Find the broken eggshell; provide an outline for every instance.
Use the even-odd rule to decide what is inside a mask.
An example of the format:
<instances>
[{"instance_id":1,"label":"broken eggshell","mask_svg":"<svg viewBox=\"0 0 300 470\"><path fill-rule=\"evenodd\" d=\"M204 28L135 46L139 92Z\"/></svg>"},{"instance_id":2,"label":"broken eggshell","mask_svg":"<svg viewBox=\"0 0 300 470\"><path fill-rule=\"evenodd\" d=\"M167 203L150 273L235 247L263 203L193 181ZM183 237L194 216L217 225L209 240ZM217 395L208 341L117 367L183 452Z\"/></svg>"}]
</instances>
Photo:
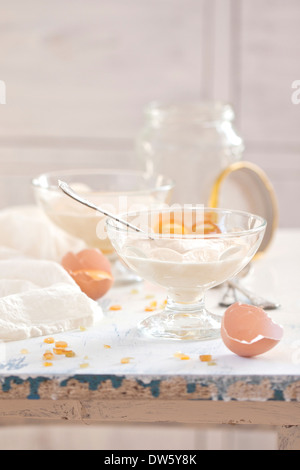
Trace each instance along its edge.
<instances>
[{"instance_id":1,"label":"broken eggshell","mask_svg":"<svg viewBox=\"0 0 300 470\"><path fill-rule=\"evenodd\" d=\"M237 302L227 309L223 316L221 326L221 336L223 341L227 348L237 355L245 357L250 357L262 354L276 346L283 336L283 328L279 325L273 322L266 312L262 308Z\"/></svg>"},{"instance_id":2,"label":"broken eggshell","mask_svg":"<svg viewBox=\"0 0 300 470\"><path fill-rule=\"evenodd\" d=\"M100 251L96 249L85 249L77 253L68 252L62 259L61 263L64 268L74 280L83 292L93 300L97 300L106 294L113 284L113 277L111 271L111 266L109 261L105 255Z\"/></svg>"}]
</instances>

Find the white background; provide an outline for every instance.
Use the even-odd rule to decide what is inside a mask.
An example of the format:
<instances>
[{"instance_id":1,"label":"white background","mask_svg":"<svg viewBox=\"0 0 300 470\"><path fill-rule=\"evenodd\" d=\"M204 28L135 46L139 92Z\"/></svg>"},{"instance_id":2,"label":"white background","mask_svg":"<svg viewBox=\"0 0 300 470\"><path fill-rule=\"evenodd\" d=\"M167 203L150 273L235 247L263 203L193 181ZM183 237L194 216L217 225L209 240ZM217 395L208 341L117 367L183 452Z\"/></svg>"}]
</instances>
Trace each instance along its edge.
<instances>
[{"instance_id":1,"label":"white background","mask_svg":"<svg viewBox=\"0 0 300 470\"><path fill-rule=\"evenodd\" d=\"M7 89L7 104L0 107L0 208L10 204L31 201L30 178L40 172L61 167L109 166L110 158L119 158L122 165L126 165L136 136L143 123L143 109L150 100L222 99L233 103L237 116L237 127L246 144L245 159L258 163L267 173L275 188L279 202L281 226L292 227L300 225L300 214L295 205L300 196L300 135L299 130L300 106L291 102L293 80L300 79L299 61L300 45L300 0L51 0L0 0L0 79L5 81Z\"/></svg>"}]
</instances>

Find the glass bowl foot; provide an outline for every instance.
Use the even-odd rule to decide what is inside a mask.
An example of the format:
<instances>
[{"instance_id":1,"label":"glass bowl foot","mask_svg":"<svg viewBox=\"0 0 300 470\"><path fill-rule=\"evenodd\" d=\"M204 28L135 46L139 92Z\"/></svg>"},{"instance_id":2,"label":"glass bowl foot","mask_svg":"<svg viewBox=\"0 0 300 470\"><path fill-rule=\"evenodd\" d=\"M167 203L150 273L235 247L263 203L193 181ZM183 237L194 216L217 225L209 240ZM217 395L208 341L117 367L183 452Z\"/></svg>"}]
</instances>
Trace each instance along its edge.
<instances>
[{"instance_id":1,"label":"glass bowl foot","mask_svg":"<svg viewBox=\"0 0 300 470\"><path fill-rule=\"evenodd\" d=\"M150 337L171 339L180 340L196 340L194 341L215 339L220 337L220 333L221 321L220 317L209 312L205 308L198 312L186 311L187 312L180 311L170 312L168 308L160 313L148 317L139 323L138 327L140 332Z\"/></svg>"}]
</instances>

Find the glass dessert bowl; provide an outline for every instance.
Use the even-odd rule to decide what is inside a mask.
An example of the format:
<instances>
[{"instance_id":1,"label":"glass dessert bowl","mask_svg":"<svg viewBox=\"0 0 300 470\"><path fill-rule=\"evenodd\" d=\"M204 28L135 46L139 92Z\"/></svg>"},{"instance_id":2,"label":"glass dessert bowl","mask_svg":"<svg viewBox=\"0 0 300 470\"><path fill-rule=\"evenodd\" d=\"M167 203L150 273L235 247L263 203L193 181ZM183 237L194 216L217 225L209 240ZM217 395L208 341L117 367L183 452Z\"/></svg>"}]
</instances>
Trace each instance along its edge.
<instances>
[{"instance_id":1,"label":"glass dessert bowl","mask_svg":"<svg viewBox=\"0 0 300 470\"><path fill-rule=\"evenodd\" d=\"M107 232L112 244L127 266L143 278L166 289L168 297L164 310L148 317L139 324L139 329L146 334L155 337L185 340L204 340L219 337L221 318L205 309L205 291L220 284L234 276L246 266L257 251L263 238L267 222L261 217L241 211L182 206L181 208L159 209L122 214L122 218L143 230L143 233L134 231L111 219L107 220Z\"/></svg>"},{"instance_id":2,"label":"glass dessert bowl","mask_svg":"<svg viewBox=\"0 0 300 470\"><path fill-rule=\"evenodd\" d=\"M115 251L106 233L106 217L99 213L73 200L65 195L58 186L58 180L64 181L77 193L96 205L101 207L111 213L117 214L126 210L126 212L160 207L170 201L173 185L171 180L161 175L148 175L141 171L112 169L79 169L75 170L55 171L40 175L32 181L36 201L52 222L71 235L84 241L88 248L97 248L109 258L112 263L112 268L115 282L125 283L134 281L140 278L119 262Z\"/></svg>"}]
</instances>

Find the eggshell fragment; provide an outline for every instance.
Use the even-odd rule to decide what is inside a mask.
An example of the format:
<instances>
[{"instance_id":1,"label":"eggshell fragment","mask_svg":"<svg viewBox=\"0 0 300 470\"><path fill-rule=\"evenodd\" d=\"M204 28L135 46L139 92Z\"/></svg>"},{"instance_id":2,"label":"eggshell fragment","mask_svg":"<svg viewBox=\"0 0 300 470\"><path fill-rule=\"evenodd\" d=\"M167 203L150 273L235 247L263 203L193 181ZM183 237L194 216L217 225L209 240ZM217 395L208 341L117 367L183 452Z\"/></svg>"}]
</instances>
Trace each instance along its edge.
<instances>
[{"instance_id":1,"label":"eggshell fragment","mask_svg":"<svg viewBox=\"0 0 300 470\"><path fill-rule=\"evenodd\" d=\"M67 253L63 258L61 262L62 265L78 285L84 293L94 300L97 300L106 294L113 284L113 277L111 271L111 266L109 261L105 255L96 249L85 249L76 254L71 252Z\"/></svg>"},{"instance_id":2,"label":"eggshell fragment","mask_svg":"<svg viewBox=\"0 0 300 470\"><path fill-rule=\"evenodd\" d=\"M227 348L239 356L250 357L262 354L273 348L281 339L283 335L283 328L279 325L273 322L272 320L262 308L237 302L230 306L225 312L222 319L221 328L221 336L223 341Z\"/></svg>"}]
</instances>

